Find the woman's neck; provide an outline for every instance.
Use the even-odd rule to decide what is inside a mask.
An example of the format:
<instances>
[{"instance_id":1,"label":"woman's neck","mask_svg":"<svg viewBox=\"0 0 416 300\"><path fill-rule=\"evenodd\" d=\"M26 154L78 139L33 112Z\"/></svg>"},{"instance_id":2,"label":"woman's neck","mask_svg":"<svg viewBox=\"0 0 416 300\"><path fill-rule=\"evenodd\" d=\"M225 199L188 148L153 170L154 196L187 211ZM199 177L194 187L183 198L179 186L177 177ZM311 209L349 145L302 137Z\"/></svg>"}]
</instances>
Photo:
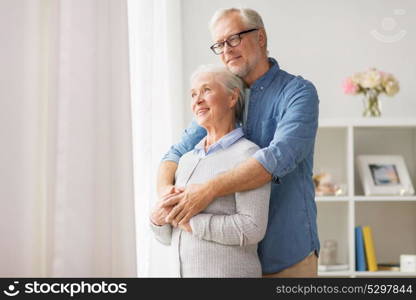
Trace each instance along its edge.
<instances>
[{"instance_id":1,"label":"woman's neck","mask_svg":"<svg viewBox=\"0 0 416 300\"><path fill-rule=\"evenodd\" d=\"M205 142L205 148L206 150L212 145L218 141L224 136L230 132L235 129L235 122L231 122L233 123L226 125L228 126L218 126L208 127L206 128L207 132L207 136Z\"/></svg>"}]
</instances>

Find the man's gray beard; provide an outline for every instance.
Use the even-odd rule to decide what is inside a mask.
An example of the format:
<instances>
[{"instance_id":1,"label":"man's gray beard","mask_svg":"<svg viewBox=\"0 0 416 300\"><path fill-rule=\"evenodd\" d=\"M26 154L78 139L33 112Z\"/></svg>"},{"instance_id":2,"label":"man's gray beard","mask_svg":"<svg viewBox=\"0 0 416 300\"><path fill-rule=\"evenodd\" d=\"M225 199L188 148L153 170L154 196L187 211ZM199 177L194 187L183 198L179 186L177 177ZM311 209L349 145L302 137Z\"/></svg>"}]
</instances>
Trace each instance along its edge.
<instances>
[{"instance_id":1,"label":"man's gray beard","mask_svg":"<svg viewBox=\"0 0 416 300\"><path fill-rule=\"evenodd\" d=\"M237 70L234 69L233 71L231 68L228 68L230 72L237 76L241 78L244 78L249 72L249 68L247 65L242 68Z\"/></svg>"}]
</instances>

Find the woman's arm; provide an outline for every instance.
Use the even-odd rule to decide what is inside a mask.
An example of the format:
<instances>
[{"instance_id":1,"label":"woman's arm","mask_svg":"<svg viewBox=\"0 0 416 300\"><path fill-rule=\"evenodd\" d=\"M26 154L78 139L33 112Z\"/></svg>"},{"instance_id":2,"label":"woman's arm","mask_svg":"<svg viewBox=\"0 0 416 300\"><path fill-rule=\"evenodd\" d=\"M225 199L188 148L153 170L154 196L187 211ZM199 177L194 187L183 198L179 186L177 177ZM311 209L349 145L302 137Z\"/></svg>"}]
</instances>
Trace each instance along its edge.
<instances>
[{"instance_id":1,"label":"woman's arm","mask_svg":"<svg viewBox=\"0 0 416 300\"><path fill-rule=\"evenodd\" d=\"M150 224L151 228L154 233L157 240L163 244L167 245L171 245L172 227L170 224L165 221L166 217L169 213L173 207L162 207L162 203L169 198L169 195L165 195L155 206L150 216ZM175 188L171 188L173 189L169 191L173 196L179 192L175 192Z\"/></svg>"},{"instance_id":2,"label":"woman's arm","mask_svg":"<svg viewBox=\"0 0 416 300\"><path fill-rule=\"evenodd\" d=\"M271 190L271 184L267 183L259 188L235 194L236 202L236 214L230 215L221 215L201 213L191 218L190 223L192 229L192 233L201 239L215 242L226 245L235 245L244 246L250 244L255 244L262 240L265 234L267 227L270 194Z\"/></svg>"},{"instance_id":3,"label":"woman's arm","mask_svg":"<svg viewBox=\"0 0 416 300\"><path fill-rule=\"evenodd\" d=\"M150 221L150 225L152 230L154 234L156 239L161 243L166 245L170 245L171 244L172 232L172 227L170 224L166 224L161 226L156 225L151 222Z\"/></svg>"}]
</instances>

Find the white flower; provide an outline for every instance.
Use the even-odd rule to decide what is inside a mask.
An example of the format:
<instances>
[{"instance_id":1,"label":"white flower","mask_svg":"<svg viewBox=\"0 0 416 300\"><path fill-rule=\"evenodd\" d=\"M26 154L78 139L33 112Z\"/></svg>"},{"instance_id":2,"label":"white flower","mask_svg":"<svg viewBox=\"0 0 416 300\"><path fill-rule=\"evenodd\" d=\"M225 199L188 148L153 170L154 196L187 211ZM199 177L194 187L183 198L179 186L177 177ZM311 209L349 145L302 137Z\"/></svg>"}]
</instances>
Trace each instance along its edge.
<instances>
[{"instance_id":1,"label":"white flower","mask_svg":"<svg viewBox=\"0 0 416 300\"><path fill-rule=\"evenodd\" d=\"M361 86L364 88L376 88L381 84L382 80L382 76L380 72L375 69L370 69L362 75L361 80Z\"/></svg>"},{"instance_id":2,"label":"white flower","mask_svg":"<svg viewBox=\"0 0 416 300\"><path fill-rule=\"evenodd\" d=\"M383 73L382 84L382 85L386 94L389 96L392 96L396 94L399 90L399 84L397 80L395 79L393 75L385 73L384 75Z\"/></svg>"},{"instance_id":3,"label":"white flower","mask_svg":"<svg viewBox=\"0 0 416 300\"><path fill-rule=\"evenodd\" d=\"M363 76L362 73L358 73L354 74L351 78L352 82L356 84L357 85L361 85L361 81Z\"/></svg>"},{"instance_id":4,"label":"white flower","mask_svg":"<svg viewBox=\"0 0 416 300\"><path fill-rule=\"evenodd\" d=\"M380 71L375 68L372 68L367 71L357 73L350 77L344 82L343 86L345 94L351 94L353 95L362 93L366 94L369 93L377 96L382 93L392 96L399 92L400 88L399 83L393 75L391 74Z\"/></svg>"},{"instance_id":5,"label":"white flower","mask_svg":"<svg viewBox=\"0 0 416 300\"><path fill-rule=\"evenodd\" d=\"M384 85L386 93L388 96L392 96L396 94L399 90L399 85L397 81L396 80L392 80L390 81L389 81Z\"/></svg>"}]
</instances>

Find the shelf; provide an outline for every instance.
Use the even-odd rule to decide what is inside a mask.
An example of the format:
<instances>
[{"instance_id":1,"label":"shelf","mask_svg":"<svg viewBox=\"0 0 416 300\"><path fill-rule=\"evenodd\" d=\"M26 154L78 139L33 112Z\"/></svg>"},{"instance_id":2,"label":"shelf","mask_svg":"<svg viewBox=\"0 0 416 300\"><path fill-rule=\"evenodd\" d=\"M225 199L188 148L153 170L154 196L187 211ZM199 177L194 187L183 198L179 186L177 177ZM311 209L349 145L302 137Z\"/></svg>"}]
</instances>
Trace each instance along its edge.
<instances>
[{"instance_id":1,"label":"shelf","mask_svg":"<svg viewBox=\"0 0 416 300\"><path fill-rule=\"evenodd\" d=\"M345 186L346 195L340 196L315 196L318 213L317 218L319 238L321 243L321 251L326 240L334 240L337 244L337 262L351 266L350 270L330 271L319 271L318 275L324 277L416 277L416 272L410 273L394 271L362 272L355 271L356 250L355 245L355 226L370 226L372 230L377 261L397 261L402 253L416 253L416 195L378 195L366 196L358 169L357 159L358 155L400 155L404 158L412 183L416 187L416 118L391 119L382 117L380 118L326 119L319 120L319 127L315 146L313 175L323 174L325 180L334 184Z\"/></svg>"},{"instance_id":2,"label":"shelf","mask_svg":"<svg viewBox=\"0 0 416 300\"><path fill-rule=\"evenodd\" d=\"M346 196L317 196L316 198L315 196L315 201L320 202L345 202L349 201L350 197Z\"/></svg>"},{"instance_id":3,"label":"shelf","mask_svg":"<svg viewBox=\"0 0 416 300\"><path fill-rule=\"evenodd\" d=\"M392 202L411 201L416 201L416 196L397 196L391 195L393 196L356 196L352 198L354 201L361 202L374 202L383 201Z\"/></svg>"},{"instance_id":4,"label":"shelf","mask_svg":"<svg viewBox=\"0 0 416 300\"><path fill-rule=\"evenodd\" d=\"M352 276L353 275L359 277L416 277L416 272L410 272L390 271L377 271L373 272L367 271L363 271L359 272L353 272Z\"/></svg>"},{"instance_id":5,"label":"shelf","mask_svg":"<svg viewBox=\"0 0 416 300\"><path fill-rule=\"evenodd\" d=\"M344 127L416 127L416 119L412 118L413 119L402 119L374 118L358 118L354 119L319 119L319 128Z\"/></svg>"},{"instance_id":6,"label":"shelf","mask_svg":"<svg viewBox=\"0 0 416 300\"><path fill-rule=\"evenodd\" d=\"M347 271L321 271L323 272L318 272L318 276L321 277L349 277L353 276L355 272Z\"/></svg>"},{"instance_id":7,"label":"shelf","mask_svg":"<svg viewBox=\"0 0 416 300\"><path fill-rule=\"evenodd\" d=\"M374 272L366 271L332 271L327 271L325 272L318 272L318 276L321 277L388 277L386 278L393 277L416 277L416 272L411 272L389 271L378 271Z\"/></svg>"},{"instance_id":8,"label":"shelf","mask_svg":"<svg viewBox=\"0 0 416 300\"><path fill-rule=\"evenodd\" d=\"M316 202L347 202L350 200L358 202L407 202L405 201L411 202L415 201L416 203L416 196L397 196L391 195L393 196L351 196L353 197L345 196L316 196L315 199Z\"/></svg>"}]
</instances>

